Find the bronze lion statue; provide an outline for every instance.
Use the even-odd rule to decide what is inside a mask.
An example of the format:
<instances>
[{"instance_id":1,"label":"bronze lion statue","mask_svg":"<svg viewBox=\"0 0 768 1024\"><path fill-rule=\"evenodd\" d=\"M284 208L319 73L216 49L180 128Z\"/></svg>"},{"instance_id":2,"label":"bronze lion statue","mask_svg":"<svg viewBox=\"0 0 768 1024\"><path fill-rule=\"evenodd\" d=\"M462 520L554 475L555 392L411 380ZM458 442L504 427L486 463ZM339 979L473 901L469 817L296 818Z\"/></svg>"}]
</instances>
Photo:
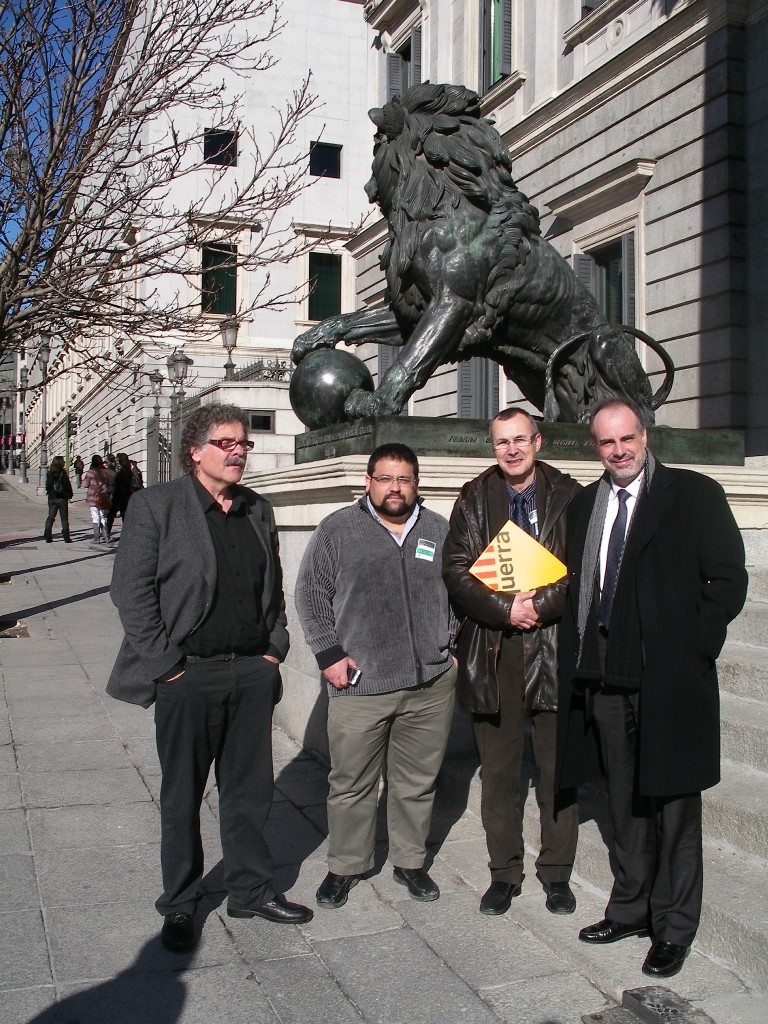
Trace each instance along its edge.
<instances>
[{"instance_id":1,"label":"bronze lion statue","mask_svg":"<svg viewBox=\"0 0 768 1024\"><path fill-rule=\"evenodd\" d=\"M371 202L377 202L388 223L388 239L379 261L386 278L387 308L364 310L329 318L297 337L291 355L296 364L313 349L369 342L399 346L397 357L373 392L354 390L345 402L345 413L351 421L365 416L400 413L413 393L423 387L438 366L479 355L493 358L548 421L578 422L596 401L611 394L631 396L653 423L653 411L668 397L675 369L663 348L642 332L607 323L594 298L555 249L541 236L538 212L514 183L510 156L491 122L481 116L478 95L462 86L421 84L368 113L376 127L372 176L365 188ZM655 395L634 349L637 336L658 353L666 370L664 383Z\"/></svg>"}]
</instances>

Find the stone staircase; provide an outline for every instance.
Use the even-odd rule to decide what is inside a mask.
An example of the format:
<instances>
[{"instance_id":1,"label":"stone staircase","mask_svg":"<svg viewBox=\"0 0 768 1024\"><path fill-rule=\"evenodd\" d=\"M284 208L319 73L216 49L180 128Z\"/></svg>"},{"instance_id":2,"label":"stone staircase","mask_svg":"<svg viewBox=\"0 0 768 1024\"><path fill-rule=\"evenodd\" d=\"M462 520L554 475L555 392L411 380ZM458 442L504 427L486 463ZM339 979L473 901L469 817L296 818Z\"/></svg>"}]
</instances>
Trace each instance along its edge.
<instances>
[{"instance_id":1,"label":"stone staircase","mask_svg":"<svg viewBox=\"0 0 768 1024\"><path fill-rule=\"evenodd\" d=\"M703 796L705 884L702 917L696 944L699 950L734 970L749 986L768 991L768 568L768 557L760 550L752 551L748 542L747 559L750 575L748 599L741 616L730 625L728 640L718 663L721 693L722 782ZM581 828L574 877L607 895L612 882L605 839L609 832L605 792L600 786L589 786L580 793ZM534 851L538 850L539 836L538 814L533 793L528 794L524 823L525 842ZM469 807L480 815L480 787L477 772L470 787ZM453 764L446 762L446 780L459 772L466 777L466 757L457 756Z\"/></svg>"}]
</instances>

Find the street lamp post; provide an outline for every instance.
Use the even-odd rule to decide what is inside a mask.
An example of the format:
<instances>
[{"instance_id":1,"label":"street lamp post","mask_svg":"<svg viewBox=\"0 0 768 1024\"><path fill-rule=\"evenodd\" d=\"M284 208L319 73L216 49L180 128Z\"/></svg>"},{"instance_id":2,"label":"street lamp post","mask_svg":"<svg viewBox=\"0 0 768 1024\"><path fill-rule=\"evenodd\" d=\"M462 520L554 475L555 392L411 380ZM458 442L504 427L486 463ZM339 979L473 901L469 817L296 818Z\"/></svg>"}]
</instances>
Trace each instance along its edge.
<instances>
[{"instance_id":1,"label":"street lamp post","mask_svg":"<svg viewBox=\"0 0 768 1024\"><path fill-rule=\"evenodd\" d=\"M28 484L26 458L26 428L25 413L26 393L28 381L28 368L25 366L20 369L20 400L21 404L20 409L21 414L19 423L21 436L20 463L20 478L23 483Z\"/></svg>"},{"instance_id":2,"label":"street lamp post","mask_svg":"<svg viewBox=\"0 0 768 1024\"><path fill-rule=\"evenodd\" d=\"M171 480L181 475L181 417L182 405L185 395L183 388L183 382L187 375L188 370L194 361L176 348L167 358L168 374L173 389L171 396Z\"/></svg>"},{"instance_id":3,"label":"street lamp post","mask_svg":"<svg viewBox=\"0 0 768 1024\"><path fill-rule=\"evenodd\" d=\"M147 457L147 482L149 486L160 482L160 400L162 393L163 375L156 369L149 375L154 401L154 427L153 436L148 446Z\"/></svg>"},{"instance_id":4,"label":"street lamp post","mask_svg":"<svg viewBox=\"0 0 768 1024\"><path fill-rule=\"evenodd\" d=\"M10 457L13 426L12 419L10 425L10 431L6 435L6 424L7 412L11 405L11 400L8 396L4 396L0 404L2 405L2 436L0 452L0 468L8 472L12 461Z\"/></svg>"},{"instance_id":5,"label":"street lamp post","mask_svg":"<svg viewBox=\"0 0 768 1024\"><path fill-rule=\"evenodd\" d=\"M227 318L222 323L220 329L222 339L222 343L227 353L227 360L224 366L226 381L234 380L235 365L232 359L232 352L236 346L238 325L234 318Z\"/></svg>"},{"instance_id":6,"label":"street lamp post","mask_svg":"<svg viewBox=\"0 0 768 1024\"><path fill-rule=\"evenodd\" d=\"M42 370L41 417L41 434L40 463L38 485L38 491L44 486L45 476L48 466L47 431L46 413L47 369L50 356L52 333L45 331L40 331L40 345L38 349L37 357L40 362Z\"/></svg>"}]
</instances>

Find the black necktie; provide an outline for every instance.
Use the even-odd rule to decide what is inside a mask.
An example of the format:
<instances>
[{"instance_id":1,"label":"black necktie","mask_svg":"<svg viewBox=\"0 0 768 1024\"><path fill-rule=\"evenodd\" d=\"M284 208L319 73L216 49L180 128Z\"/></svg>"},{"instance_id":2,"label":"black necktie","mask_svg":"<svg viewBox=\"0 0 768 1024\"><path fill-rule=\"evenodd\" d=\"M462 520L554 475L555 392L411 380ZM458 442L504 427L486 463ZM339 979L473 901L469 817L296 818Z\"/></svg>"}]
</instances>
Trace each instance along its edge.
<instances>
[{"instance_id":1,"label":"black necktie","mask_svg":"<svg viewBox=\"0 0 768 1024\"><path fill-rule=\"evenodd\" d=\"M524 501L520 494L515 494L512 500L513 505L512 510L512 521L525 532L529 534L529 522L525 512Z\"/></svg>"},{"instance_id":2,"label":"black necktie","mask_svg":"<svg viewBox=\"0 0 768 1024\"><path fill-rule=\"evenodd\" d=\"M619 508L610 533L603 584L599 608L598 619L601 626L607 630L610 618L611 610L625 538L627 519L627 509L626 502L630 493L624 489L620 489L617 493Z\"/></svg>"}]
</instances>

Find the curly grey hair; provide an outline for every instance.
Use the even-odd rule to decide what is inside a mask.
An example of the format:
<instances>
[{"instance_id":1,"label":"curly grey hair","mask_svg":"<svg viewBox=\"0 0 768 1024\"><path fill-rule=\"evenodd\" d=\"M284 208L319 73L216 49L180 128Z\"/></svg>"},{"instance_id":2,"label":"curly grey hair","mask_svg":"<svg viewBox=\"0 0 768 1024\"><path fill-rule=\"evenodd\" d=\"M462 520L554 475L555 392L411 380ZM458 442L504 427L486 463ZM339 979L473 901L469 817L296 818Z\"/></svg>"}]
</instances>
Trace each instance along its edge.
<instances>
[{"instance_id":1,"label":"curly grey hair","mask_svg":"<svg viewBox=\"0 0 768 1024\"><path fill-rule=\"evenodd\" d=\"M181 440L181 465L184 473L193 473L196 468L191 456L191 448L200 448L208 443L212 429L217 426L229 423L240 423L246 436L250 426L248 416L245 410L232 404L214 403L199 407L184 424Z\"/></svg>"}]
</instances>

